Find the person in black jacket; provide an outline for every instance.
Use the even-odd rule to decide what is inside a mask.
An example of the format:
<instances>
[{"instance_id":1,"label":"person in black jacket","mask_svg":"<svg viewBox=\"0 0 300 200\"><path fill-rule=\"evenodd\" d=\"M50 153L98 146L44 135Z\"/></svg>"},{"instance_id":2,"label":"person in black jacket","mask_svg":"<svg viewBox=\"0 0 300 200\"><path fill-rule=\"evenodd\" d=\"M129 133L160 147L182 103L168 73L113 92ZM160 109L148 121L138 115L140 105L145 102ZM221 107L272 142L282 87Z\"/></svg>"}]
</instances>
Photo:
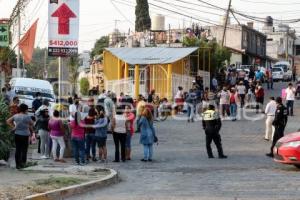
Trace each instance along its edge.
<instances>
[{"instance_id":1,"label":"person in black jacket","mask_svg":"<svg viewBox=\"0 0 300 200\"><path fill-rule=\"evenodd\" d=\"M278 140L284 136L284 132L288 119L288 113L287 109L282 103L282 99L281 97L277 97L276 99L277 107L275 114L275 118L272 124L275 128L275 130L271 147L270 152L271 153L266 154L267 156L272 157L274 156L273 151L274 148Z\"/></svg>"},{"instance_id":2,"label":"person in black jacket","mask_svg":"<svg viewBox=\"0 0 300 200\"><path fill-rule=\"evenodd\" d=\"M228 157L223 154L223 150L221 141L221 137L219 133L220 130L222 125L221 120L218 114L215 110L215 109L214 105L209 105L207 110L203 113L203 120L202 118L203 129L205 130L206 138L206 143L207 153L209 158L214 158L213 153L211 147L211 143L213 140L218 150L219 158L222 159L226 158Z\"/></svg>"},{"instance_id":3,"label":"person in black jacket","mask_svg":"<svg viewBox=\"0 0 300 200\"><path fill-rule=\"evenodd\" d=\"M32 110L34 113L39 109L42 104L42 100L41 93L39 92L37 92L35 96L35 98L32 103Z\"/></svg>"}]
</instances>

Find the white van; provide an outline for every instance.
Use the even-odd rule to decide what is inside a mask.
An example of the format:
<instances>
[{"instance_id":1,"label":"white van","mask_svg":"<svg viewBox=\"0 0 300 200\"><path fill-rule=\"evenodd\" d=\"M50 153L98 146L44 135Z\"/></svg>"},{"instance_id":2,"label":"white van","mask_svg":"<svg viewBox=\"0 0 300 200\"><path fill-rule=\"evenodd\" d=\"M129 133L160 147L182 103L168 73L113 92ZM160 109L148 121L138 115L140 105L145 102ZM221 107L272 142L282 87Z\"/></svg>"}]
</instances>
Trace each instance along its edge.
<instances>
[{"instance_id":1,"label":"white van","mask_svg":"<svg viewBox=\"0 0 300 200\"><path fill-rule=\"evenodd\" d=\"M285 61L282 61L275 63L276 64L272 67L278 68L276 67L282 68L284 72L283 76L283 80L285 81L289 81L292 80L293 75L292 72L291 66L289 62Z\"/></svg>"},{"instance_id":2,"label":"white van","mask_svg":"<svg viewBox=\"0 0 300 200\"><path fill-rule=\"evenodd\" d=\"M27 78L12 78L10 82L11 87L13 92L19 97L20 101L20 103L25 103L29 108L31 110L33 101L37 92L40 92L42 98L44 99L48 99L51 103L55 102L55 97L54 93L53 88L49 81Z\"/></svg>"}]
</instances>

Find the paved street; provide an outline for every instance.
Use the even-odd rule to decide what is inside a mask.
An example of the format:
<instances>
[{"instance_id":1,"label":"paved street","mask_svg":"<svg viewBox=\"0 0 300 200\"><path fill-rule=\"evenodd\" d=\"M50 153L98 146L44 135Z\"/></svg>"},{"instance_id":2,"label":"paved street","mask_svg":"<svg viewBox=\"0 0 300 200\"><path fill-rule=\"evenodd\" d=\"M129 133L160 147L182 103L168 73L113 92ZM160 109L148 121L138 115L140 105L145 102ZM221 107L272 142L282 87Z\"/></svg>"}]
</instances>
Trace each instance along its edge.
<instances>
[{"instance_id":1,"label":"paved street","mask_svg":"<svg viewBox=\"0 0 300 200\"><path fill-rule=\"evenodd\" d=\"M270 143L263 140L264 132L264 121L253 121L241 120L237 122L225 121L221 132L223 141L224 152L230 157L226 160L212 159L207 159L204 134L201 123L197 122L190 124L185 121L179 121L169 120L165 122L156 123L159 140L159 146L155 145L154 154L155 163L144 163L140 162L142 155L142 146L138 144L139 134L134 138L133 157L133 161L117 164L108 163L108 167L118 170L120 172L121 182L108 188L88 193L71 199L76 200L87 200L106 199L110 200L125 199L176 199L235 200L242 199L285 200L300 199L300 181L299 170L292 166L287 166L274 163L271 159L264 155L269 151ZM295 117L289 119L289 123L286 132L294 131L300 127L297 123L300 113L298 109ZM109 142L109 156L111 161L113 156L113 147L111 139ZM278 95L280 90L278 89L270 93ZM282 83L277 83L277 88L283 86ZM298 101L295 106L300 106Z\"/></svg>"}]
</instances>

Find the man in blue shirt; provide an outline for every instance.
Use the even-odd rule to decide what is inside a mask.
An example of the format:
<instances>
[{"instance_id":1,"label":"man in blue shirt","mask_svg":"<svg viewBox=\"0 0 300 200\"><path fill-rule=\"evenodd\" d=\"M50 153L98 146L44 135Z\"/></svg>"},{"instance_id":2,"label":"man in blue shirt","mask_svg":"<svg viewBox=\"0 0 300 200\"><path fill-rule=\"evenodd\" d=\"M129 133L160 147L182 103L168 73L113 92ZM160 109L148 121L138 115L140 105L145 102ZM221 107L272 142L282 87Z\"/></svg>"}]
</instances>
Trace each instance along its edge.
<instances>
[{"instance_id":1,"label":"man in blue shirt","mask_svg":"<svg viewBox=\"0 0 300 200\"><path fill-rule=\"evenodd\" d=\"M255 75L256 82L257 81L263 82L262 81L264 76L263 72L262 72L259 70L258 70Z\"/></svg>"}]
</instances>

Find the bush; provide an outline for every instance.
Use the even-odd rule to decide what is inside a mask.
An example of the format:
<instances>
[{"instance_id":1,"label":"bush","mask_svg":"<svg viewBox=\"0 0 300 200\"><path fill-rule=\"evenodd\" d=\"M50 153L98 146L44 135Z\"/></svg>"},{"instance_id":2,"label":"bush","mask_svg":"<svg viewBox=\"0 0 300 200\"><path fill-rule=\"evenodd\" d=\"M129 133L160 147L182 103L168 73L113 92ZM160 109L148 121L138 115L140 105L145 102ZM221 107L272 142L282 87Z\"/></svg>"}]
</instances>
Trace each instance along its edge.
<instances>
[{"instance_id":1,"label":"bush","mask_svg":"<svg viewBox=\"0 0 300 200\"><path fill-rule=\"evenodd\" d=\"M89 82L87 78L82 78L80 81L80 93L85 96L87 96L89 91Z\"/></svg>"},{"instance_id":2,"label":"bush","mask_svg":"<svg viewBox=\"0 0 300 200\"><path fill-rule=\"evenodd\" d=\"M13 146L13 135L11 134L10 127L6 124L6 120L8 119L10 114L9 112L9 108L5 103L2 97L0 97L0 160L5 160L7 161L9 157L11 147Z\"/></svg>"}]
</instances>

